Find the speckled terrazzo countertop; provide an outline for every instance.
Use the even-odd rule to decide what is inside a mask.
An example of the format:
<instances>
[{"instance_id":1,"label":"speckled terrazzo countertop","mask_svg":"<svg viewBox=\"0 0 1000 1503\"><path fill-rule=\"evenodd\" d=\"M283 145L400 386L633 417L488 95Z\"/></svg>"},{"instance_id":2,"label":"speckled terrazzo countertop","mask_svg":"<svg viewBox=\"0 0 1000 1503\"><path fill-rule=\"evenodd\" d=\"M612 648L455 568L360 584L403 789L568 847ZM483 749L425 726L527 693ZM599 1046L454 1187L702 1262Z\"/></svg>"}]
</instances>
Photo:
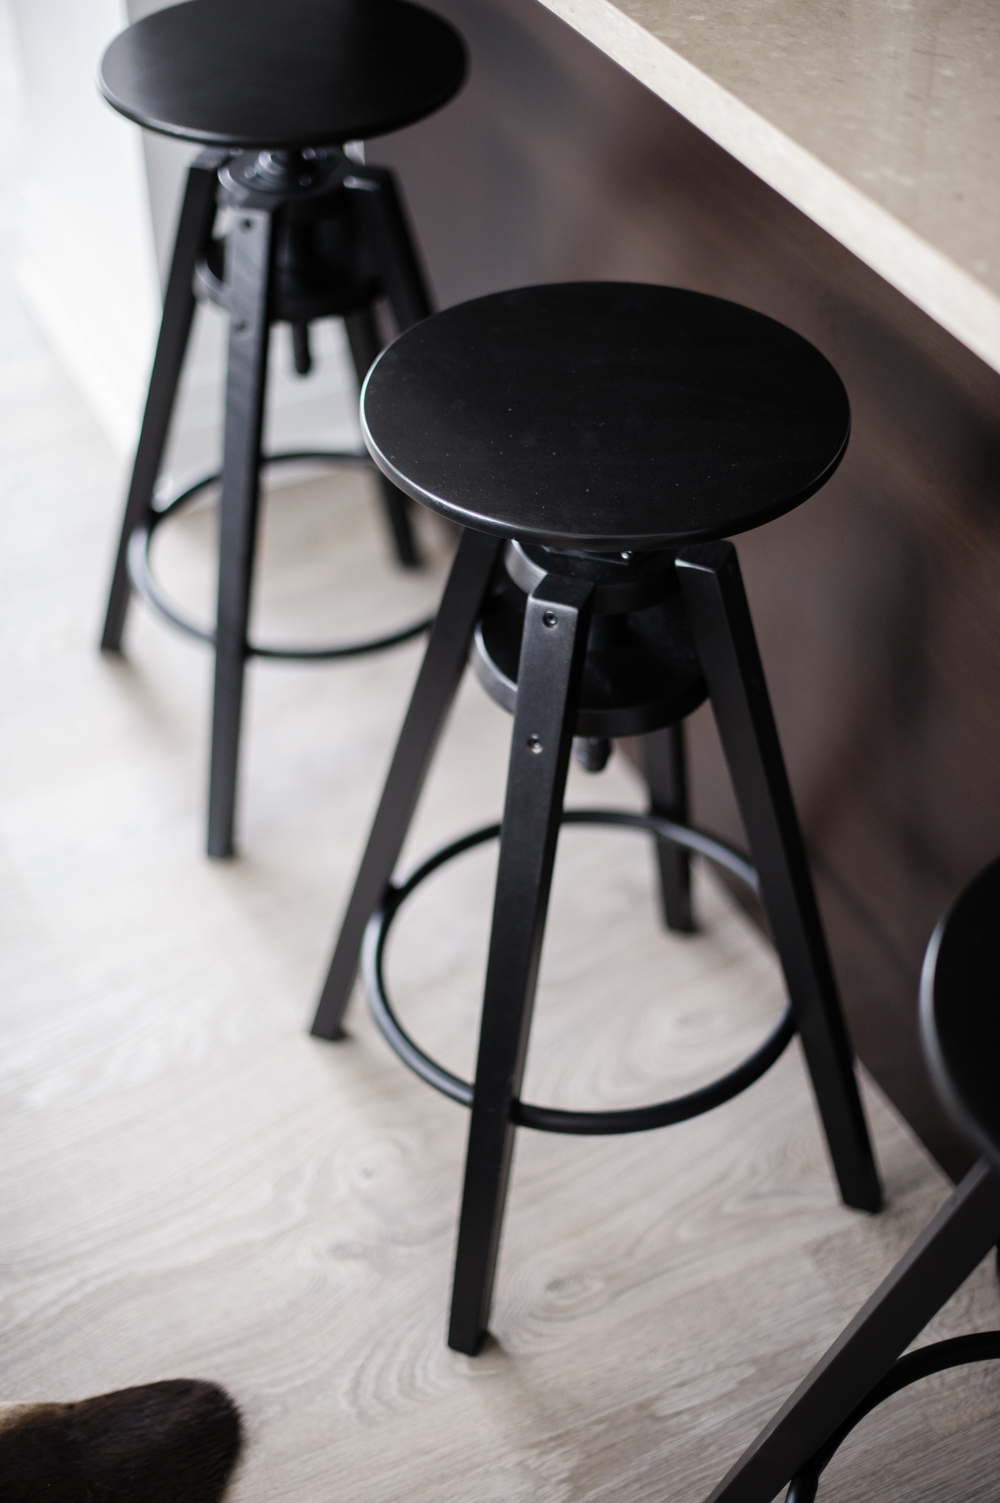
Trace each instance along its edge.
<instances>
[{"instance_id":1,"label":"speckled terrazzo countertop","mask_svg":"<svg viewBox=\"0 0 1000 1503\"><path fill-rule=\"evenodd\" d=\"M543 0L544 4L813 219L993 367L1000 371L1000 0Z\"/></svg>"}]
</instances>

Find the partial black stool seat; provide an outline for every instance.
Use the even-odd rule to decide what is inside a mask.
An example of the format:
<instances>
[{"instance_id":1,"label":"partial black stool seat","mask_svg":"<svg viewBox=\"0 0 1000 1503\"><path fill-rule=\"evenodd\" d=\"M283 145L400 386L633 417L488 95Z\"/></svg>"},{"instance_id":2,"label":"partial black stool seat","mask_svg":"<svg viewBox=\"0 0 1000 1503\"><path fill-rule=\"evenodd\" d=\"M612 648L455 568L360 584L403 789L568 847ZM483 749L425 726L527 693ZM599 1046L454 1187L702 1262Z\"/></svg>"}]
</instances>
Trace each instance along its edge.
<instances>
[{"instance_id":1,"label":"partial black stool seat","mask_svg":"<svg viewBox=\"0 0 1000 1503\"><path fill-rule=\"evenodd\" d=\"M981 1157L900 1261L714 1492L708 1503L768 1503L790 1482L785 1503L813 1503L822 1473L846 1437L878 1404L911 1383L946 1368L1000 1358L1000 1331L983 1332L935 1343L900 1356L1000 1240L1000 1006L1000 863L997 859L968 886L939 924L927 950L921 983L921 1027L925 1053L940 1097Z\"/></svg>"},{"instance_id":2,"label":"partial black stool seat","mask_svg":"<svg viewBox=\"0 0 1000 1503\"><path fill-rule=\"evenodd\" d=\"M426 630L427 620L367 643L283 650L249 643L248 629L261 467L285 460L369 461L364 453L260 454L270 327L279 321L291 324L296 370L310 370L309 325L322 318L343 318L359 383L381 346L374 306L384 297L400 330L430 313L428 295L391 172L354 163L340 148L412 124L446 103L462 85L465 51L456 31L436 15L401 0L189 0L139 20L113 42L102 60L99 85L114 108L148 129L206 145L188 173L149 391L117 554L101 648L119 652L132 586L172 623L215 646L216 660L207 850L216 857L231 855L244 668L248 656L324 660L386 648ZM230 322L221 499L218 609L214 633L202 630L172 609L149 570L149 545L154 529L220 477L207 477L167 504L154 504L154 493L198 295L227 309ZM400 564L419 563L406 498L380 476L384 508ZM213 234L218 209L229 210L232 225L223 236Z\"/></svg>"},{"instance_id":3,"label":"partial black stool seat","mask_svg":"<svg viewBox=\"0 0 1000 1503\"><path fill-rule=\"evenodd\" d=\"M381 471L408 495L465 527L397 747L312 1031L336 1039L364 946L365 981L377 1020L393 1047L430 1083L472 1108L449 1340L460 1351L476 1353L485 1334L516 1125L577 1134L631 1131L681 1120L726 1100L758 1077L799 1030L843 1199L874 1212L880 1191L844 1024L734 548L720 539L775 518L811 496L836 469L849 439L849 402L834 369L806 340L760 314L715 298L658 286L596 283L531 287L454 307L412 328L385 350L367 377L361 408L366 442ZM564 820L630 825L654 835L660 851L666 921L673 928L689 928L687 859L699 851L760 892L791 995L789 1008L754 1057L716 1084L682 1099L620 1113L563 1112L522 1102L520 1093L558 830ZM380 976L385 933L399 905L428 872L461 849L500 833L499 863L475 1083L462 1082L428 1059L397 1023ZM480 681L515 717L502 829L479 831L434 856L402 887L392 876L437 741L469 655ZM756 865L686 824L681 721L710 696ZM648 816L612 811L563 812L564 788L573 739L585 765L601 766L609 737L645 735L653 808Z\"/></svg>"}]
</instances>

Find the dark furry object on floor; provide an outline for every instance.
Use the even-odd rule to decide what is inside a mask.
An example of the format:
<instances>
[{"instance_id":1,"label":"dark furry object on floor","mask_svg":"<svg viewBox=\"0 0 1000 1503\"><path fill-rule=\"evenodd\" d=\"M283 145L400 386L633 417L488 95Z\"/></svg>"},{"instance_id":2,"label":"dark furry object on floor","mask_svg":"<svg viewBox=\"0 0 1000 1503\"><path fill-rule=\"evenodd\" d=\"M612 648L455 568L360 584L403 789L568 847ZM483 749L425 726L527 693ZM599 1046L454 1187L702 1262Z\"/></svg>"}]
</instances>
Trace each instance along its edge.
<instances>
[{"instance_id":1,"label":"dark furry object on floor","mask_svg":"<svg viewBox=\"0 0 1000 1503\"><path fill-rule=\"evenodd\" d=\"M75 1403L45 1403L18 1405L0 1416L0 1496L4 1503L219 1503L240 1450L242 1435L239 1411L224 1390L209 1382L179 1379L125 1389Z\"/></svg>"}]
</instances>

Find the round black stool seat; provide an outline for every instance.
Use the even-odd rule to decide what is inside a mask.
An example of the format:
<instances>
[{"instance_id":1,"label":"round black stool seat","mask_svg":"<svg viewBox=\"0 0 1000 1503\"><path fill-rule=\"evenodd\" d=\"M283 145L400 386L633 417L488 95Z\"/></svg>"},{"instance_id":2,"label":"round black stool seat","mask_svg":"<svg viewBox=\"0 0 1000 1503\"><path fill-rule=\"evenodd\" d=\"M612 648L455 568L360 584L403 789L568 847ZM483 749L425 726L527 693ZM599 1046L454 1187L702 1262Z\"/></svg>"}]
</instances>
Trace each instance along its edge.
<instances>
[{"instance_id":1,"label":"round black stool seat","mask_svg":"<svg viewBox=\"0 0 1000 1503\"><path fill-rule=\"evenodd\" d=\"M647 549L726 537L758 526L797 506L825 483L845 452L850 426L849 400L834 369L808 341L762 314L714 297L658 285L578 283L520 289L464 303L408 330L383 353L368 378L362 405L367 444L380 468L410 497L464 525L505 537L592 550Z\"/></svg>"},{"instance_id":2,"label":"round black stool seat","mask_svg":"<svg viewBox=\"0 0 1000 1503\"><path fill-rule=\"evenodd\" d=\"M238 147L306 148L369 139L417 121L445 104L459 89L466 69L462 40L447 22L418 6L398 0L188 0L137 21L113 41L102 60L98 82L106 98L119 112L148 129L210 145Z\"/></svg>"}]
</instances>

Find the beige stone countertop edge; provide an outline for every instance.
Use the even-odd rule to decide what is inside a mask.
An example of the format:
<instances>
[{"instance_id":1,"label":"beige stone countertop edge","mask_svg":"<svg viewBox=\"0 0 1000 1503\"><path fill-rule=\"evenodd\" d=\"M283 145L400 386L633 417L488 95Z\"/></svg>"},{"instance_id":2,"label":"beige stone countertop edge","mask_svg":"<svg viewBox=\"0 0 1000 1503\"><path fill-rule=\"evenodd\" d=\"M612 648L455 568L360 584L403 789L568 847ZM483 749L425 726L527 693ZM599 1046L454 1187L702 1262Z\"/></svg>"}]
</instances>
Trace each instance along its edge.
<instances>
[{"instance_id":1,"label":"beige stone countertop edge","mask_svg":"<svg viewBox=\"0 0 1000 1503\"><path fill-rule=\"evenodd\" d=\"M988 364L1000 372L1000 298L871 199L618 8L611 0L540 0L551 10L829 233Z\"/></svg>"}]
</instances>

